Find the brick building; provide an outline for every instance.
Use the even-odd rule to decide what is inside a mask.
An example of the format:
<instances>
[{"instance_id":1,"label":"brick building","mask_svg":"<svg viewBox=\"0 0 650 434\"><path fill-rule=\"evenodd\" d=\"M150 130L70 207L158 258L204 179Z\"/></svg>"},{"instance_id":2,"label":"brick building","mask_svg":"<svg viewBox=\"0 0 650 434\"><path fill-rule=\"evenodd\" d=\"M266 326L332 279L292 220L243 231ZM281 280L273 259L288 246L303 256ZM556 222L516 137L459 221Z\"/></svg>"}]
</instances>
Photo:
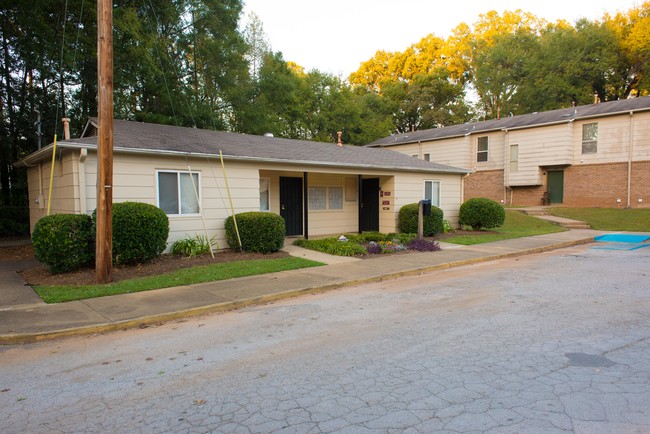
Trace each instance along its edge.
<instances>
[{"instance_id":1,"label":"brick building","mask_svg":"<svg viewBox=\"0 0 650 434\"><path fill-rule=\"evenodd\" d=\"M464 198L486 197L508 205L532 206L547 203L578 207L650 207L650 97L635 98L523 115L389 136L366 146L373 147L384 147L422 159L467 169L472 172L465 177L463 186Z\"/></svg>"}]
</instances>

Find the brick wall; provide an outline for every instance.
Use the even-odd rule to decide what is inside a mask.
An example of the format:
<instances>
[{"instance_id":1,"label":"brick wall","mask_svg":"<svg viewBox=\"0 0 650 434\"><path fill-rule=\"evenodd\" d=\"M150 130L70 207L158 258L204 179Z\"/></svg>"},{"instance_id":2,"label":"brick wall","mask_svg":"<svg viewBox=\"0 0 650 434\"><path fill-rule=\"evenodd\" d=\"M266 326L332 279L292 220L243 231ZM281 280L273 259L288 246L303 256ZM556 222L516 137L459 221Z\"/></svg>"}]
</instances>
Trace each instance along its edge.
<instances>
[{"instance_id":1,"label":"brick wall","mask_svg":"<svg viewBox=\"0 0 650 434\"><path fill-rule=\"evenodd\" d=\"M564 169L564 186L563 205L571 207L592 207L625 208L627 199L627 163L608 163L606 164L582 165L571 166ZM503 177L505 173L501 170L476 172L471 174L465 179L464 188L465 200L476 197L486 197L501 203L505 198L505 204L519 206L536 206L541 205L541 200L546 186L513 187L512 191L507 189L504 197ZM650 161L632 162L632 174L630 208L650 208Z\"/></svg>"},{"instance_id":2,"label":"brick wall","mask_svg":"<svg viewBox=\"0 0 650 434\"><path fill-rule=\"evenodd\" d=\"M650 161L632 162L631 203L631 208L650 208ZM642 202L638 202L638 198L642 200Z\"/></svg>"},{"instance_id":3,"label":"brick wall","mask_svg":"<svg viewBox=\"0 0 650 434\"><path fill-rule=\"evenodd\" d=\"M504 199L504 170L495 170L493 171L485 171L475 172L469 175L464 181L464 200L479 197L489 198L501 204Z\"/></svg>"},{"instance_id":4,"label":"brick wall","mask_svg":"<svg viewBox=\"0 0 650 434\"><path fill-rule=\"evenodd\" d=\"M506 201L507 205L522 206L538 206L542 205L542 200L545 189L546 190L545 186L531 186L529 187L512 187L512 190L508 190Z\"/></svg>"},{"instance_id":5,"label":"brick wall","mask_svg":"<svg viewBox=\"0 0 650 434\"><path fill-rule=\"evenodd\" d=\"M572 207L597 207L622 208L626 206L627 196L627 163L610 163L606 164L571 166L565 170L564 185L564 205ZM650 192L650 161L634 162L632 166L632 177L630 206L633 208L650 207L648 203ZM641 203L637 202L640 197L643 201Z\"/></svg>"}]
</instances>

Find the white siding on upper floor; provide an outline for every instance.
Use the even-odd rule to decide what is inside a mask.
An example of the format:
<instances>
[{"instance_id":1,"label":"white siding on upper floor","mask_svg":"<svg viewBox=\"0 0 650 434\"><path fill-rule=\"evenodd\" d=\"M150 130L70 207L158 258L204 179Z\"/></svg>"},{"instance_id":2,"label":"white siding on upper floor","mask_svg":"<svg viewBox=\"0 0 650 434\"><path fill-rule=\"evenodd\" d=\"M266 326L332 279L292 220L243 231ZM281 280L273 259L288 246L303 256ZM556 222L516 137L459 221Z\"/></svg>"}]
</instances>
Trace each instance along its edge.
<instances>
[{"instance_id":1,"label":"white siding on upper floor","mask_svg":"<svg viewBox=\"0 0 650 434\"><path fill-rule=\"evenodd\" d=\"M650 156L650 112L630 114L576 121L573 136L573 145L574 164L597 164L617 162L626 162L630 157L630 145L632 145L632 161L639 161L648 160ZM597 153L582 154L582 138L583 124L598 123L598 130Z\"/></svg>"}]
</instances>

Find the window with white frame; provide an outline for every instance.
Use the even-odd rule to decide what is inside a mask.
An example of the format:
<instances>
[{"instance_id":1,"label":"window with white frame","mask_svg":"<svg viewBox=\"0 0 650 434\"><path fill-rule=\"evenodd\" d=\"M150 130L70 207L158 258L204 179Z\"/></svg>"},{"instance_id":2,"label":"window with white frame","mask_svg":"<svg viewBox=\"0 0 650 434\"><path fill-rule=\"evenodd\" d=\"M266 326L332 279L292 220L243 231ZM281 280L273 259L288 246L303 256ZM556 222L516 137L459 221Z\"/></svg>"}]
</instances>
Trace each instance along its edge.
<instances>
[{"instance_id":1,"label":"window with white frame","mask_svg":"<svg viewBox=\"0 0 650 434\"><path fill-rule=\"evenodd\" d=\"M423 156L423 160L426 161L430 161L430 153L424 153Z\"/></svg>"},{"instance_id":2,"label":"window with white frame","mask_svg":"<svg viewBox=\"0 0 650 434\"><path fill-rule=\"evenodd\" d=\"M309 188L309 198L308 202L309 206L309 210L315 211L322 210L339 210L343 209L343 188L339 186L313 186Z\"/></svg>"},{"instance_id":3,"label":"window with white frame","mask_svg":"<svg viewBox=\"0 0 650 434\"><path fill-rule=\"evenodd\" d=\"M259 181L260 190L259 188L260 200L260 211L270 211L270 178L260 178Z\"/></svg>"},{"instance_id":4,"label":"window with white frame","mask_svg":"<svg viewBox=\"0 0 650 434\"><path fill-rule=\"evenodd\" d=\"M426 180L424 182L424 200L430 200L433 206L440 207L440 181Z\"/></svg>"},{"instance_id":5,"label":"window with white frame","mask_svg":"<svg viewBox=\"0 0 650 434\"><path fill-rule=\"evenodd\" d=\"M518 170L518 145L511 145L510 148L510 172L517 172Z\"/></svg>"},{"instance_id":6,"label":"window with white frame","mask_svg":"<svg viewBox=\"0 0 650 434\"><path fill-rule=\"evenodd\" d=\"M187 215L198 214L200 210L200 178L198 173L194 173L179 171L157 171L158 189L158 205L167 215Z\"/></svg>"},{"instance_id":7,"label":"window with white frame","mask_svg":"<svg viewBox=\"0 0 650 434\"><path fill-rule=\"evenodd\" d=\"M586 154L597 153L598 129L598 123L587 123L582 126L582 154Z\"/></svg>"},{"instance_id":8,"label":"window with white frame","mask_svg":"<svg viewBox=\"0 0 650 434\"><path fill-rule=\"evenodd\" d=\"M482 137L478 137L477 150L477 162L487 162L488 160L488 139L487 135Z\"/></svg>"}]
</instances>

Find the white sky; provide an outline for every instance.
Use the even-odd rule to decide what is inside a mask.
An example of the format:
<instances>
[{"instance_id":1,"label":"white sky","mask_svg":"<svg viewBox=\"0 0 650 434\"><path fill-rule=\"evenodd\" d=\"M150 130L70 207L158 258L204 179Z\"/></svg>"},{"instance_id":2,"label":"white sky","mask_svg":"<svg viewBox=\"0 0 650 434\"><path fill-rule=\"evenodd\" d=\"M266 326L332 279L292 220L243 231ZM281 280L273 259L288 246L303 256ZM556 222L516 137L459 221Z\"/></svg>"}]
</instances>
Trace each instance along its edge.
<instances>
[{"instance_id":1,"label":"white sky","mask_svg":"<svg viewBox=\"0 0 650 434\"><path fill-rule=\"evenodd\" d=\"M361 63L371 58L378 50L401 51L431 33L446 40L453 28L462 22L472 25L480 14L493 10L500 12L519 9L550 21L564 19L572 23L583 17L593 20L601 18L605 12L627 11L640 4L641 0L478 0L329 0L325 1L303 0L244 0L244 23L250 11L258 15L270 42L272 50L282 52L285 61L293 61L309 70L314 69L346 77L358 69Z\"/></svg>"}]
</instances>

